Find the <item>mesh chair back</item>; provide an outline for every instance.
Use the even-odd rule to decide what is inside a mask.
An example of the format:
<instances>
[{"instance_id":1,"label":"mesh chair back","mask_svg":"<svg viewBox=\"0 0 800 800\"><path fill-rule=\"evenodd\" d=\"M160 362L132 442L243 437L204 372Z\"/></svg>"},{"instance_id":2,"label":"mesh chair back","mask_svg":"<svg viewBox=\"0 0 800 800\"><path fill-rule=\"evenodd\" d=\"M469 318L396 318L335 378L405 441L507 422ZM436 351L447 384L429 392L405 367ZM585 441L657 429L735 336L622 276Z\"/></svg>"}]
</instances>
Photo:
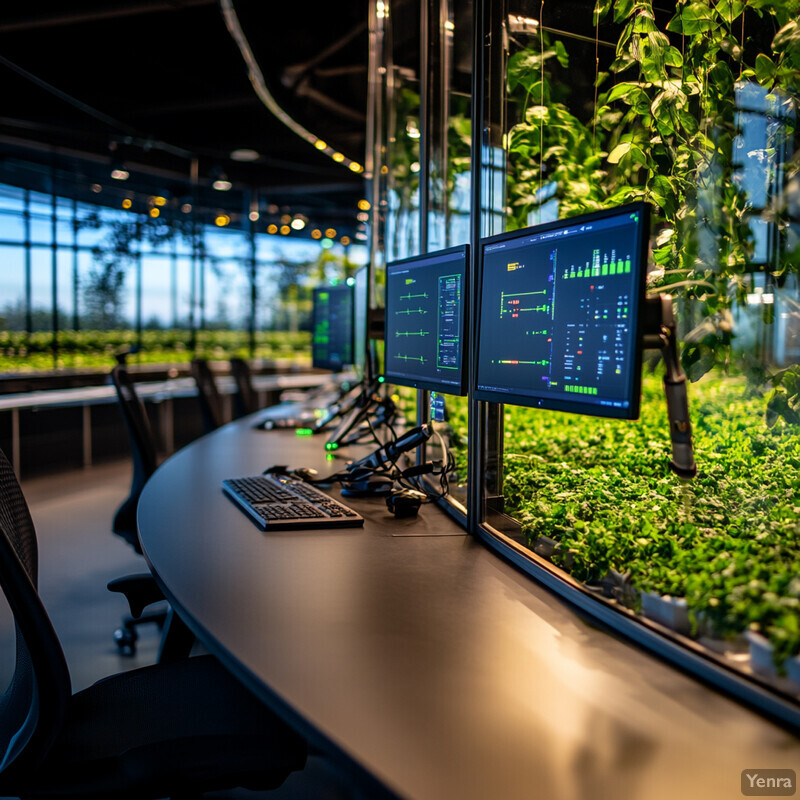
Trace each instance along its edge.
<instances>
[{"instance_id":1,"label":"mesh chair back","mask_svg":"<svg viewBox=\"0 0 800 800\"><path fill-rule=\"evenodd\" d=\"M157 451L153 434L143 403L137 394L128 372L124 366L118 365L111 370L111 378L116 390L120 408L129 437L133 463L133 475L129 496L116 513L112 527L113 531L127 540L140 553L135 517L139 496L146 482L156 469L157 463Z\"/></svg>"},{"instance_id":2,"label":"mesh chair back","mask_svg":"<svg viewBox=\"0 0 800 800\"><path fill-rule=\"evenodd\" d=\"M235 357L230 359L231 373L236 383L237 391L234 397L234 417L238 418L254 412L258 409L258 400L251 379L251 372L248 363L243 359Z\"/></svg>"},{"instance_id":3,"label":"mesh chair back","mask_svg":"<svg viewBox=\"0 0 800 800\"><path fill-rule=\"evenodd\" d=\"M0 695L0 773L24 765L28 768L39 763L46 754L62 725L71 693L69 673L59 641L39 597L37 587L37 547L35 531L27 505L13 470L4 453L0 450L0 586L14 618L16 638L15 663L12 679L4 694Z\"/></svg>"},{"instance_id":4,"label":"mesh chair back","mask_svg":"<svg viewBox=\"0 0 800 800\"><path fill-rule=\"evenodd\" d=\"M191 363L191 370L196 383L205 433L209 433L223 424L222 401L212 373L205 359L194 359Z\"/></svg>"}]
</instances>

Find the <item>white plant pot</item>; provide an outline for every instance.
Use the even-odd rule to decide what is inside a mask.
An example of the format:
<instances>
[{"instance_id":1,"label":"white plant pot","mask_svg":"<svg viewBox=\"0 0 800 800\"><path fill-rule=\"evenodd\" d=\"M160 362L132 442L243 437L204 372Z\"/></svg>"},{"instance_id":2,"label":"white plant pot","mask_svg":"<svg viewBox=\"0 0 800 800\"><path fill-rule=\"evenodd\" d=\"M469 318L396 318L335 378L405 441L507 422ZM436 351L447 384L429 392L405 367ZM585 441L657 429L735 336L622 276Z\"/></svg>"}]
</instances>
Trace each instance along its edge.
<instances>
[{"instance_id":1,"label":"white plant pot","mask_svg":"<svg viewBox=\"0 0 800 800\"><path fill-rule=\"evenodd\" d=\"M793 683L796 691L800 692L800 655L788 658L784 661L784 665L788 680Z\"/></svg>"},{"instance_id":2,"label":"white plant pot","mask_svg":"<svg viewBox=\"0 0 800 800\"><path fill-rule=\"evenodd\" d=\"M678 633L689 635L691 628L688 613L688 607L685 599L672 597L668 595L663 596L650 592L641 592L641 599L642 614L649 619L653 620Z\"/></svg>"},{"instance_id":3,"label":"white plant pot","mask_svg":"<svg viewBox=\"0 0 800 800\"><path fill-rule=\"evenodd\" d=\"M767 677L775 677L777 673L773 658L773 646L766 637L754 631L748 631L744 634L750 646L750 668L756 674Z\"/></svg>"}]
</instances>

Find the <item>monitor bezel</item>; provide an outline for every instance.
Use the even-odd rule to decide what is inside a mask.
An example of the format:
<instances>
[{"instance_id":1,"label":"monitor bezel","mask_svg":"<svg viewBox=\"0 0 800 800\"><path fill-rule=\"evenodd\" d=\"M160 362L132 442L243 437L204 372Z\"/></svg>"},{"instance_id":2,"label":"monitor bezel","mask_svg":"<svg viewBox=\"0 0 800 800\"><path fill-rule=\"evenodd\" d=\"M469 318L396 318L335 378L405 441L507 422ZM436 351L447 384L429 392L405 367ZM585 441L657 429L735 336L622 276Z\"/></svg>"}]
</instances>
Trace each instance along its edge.
<instances>
[{"instance_id":1,"label":"monitor bezel","mask_svg":"<svg viewBox=\"0 0 800 800\"><path fill-rule=\"evenodd\" d=\"M355 358L355 295L354 286L345 281L339 283L312 287L312 305L311 328L312 339L311 346L312 368L330 371L336 373L344 371L353 367ZM314 344L313 339L315 327L315 313L317 306L317 293L324 291L340 291L342 290L348 291L350 295L351 308L350 321L350 350L351 358L350 362L344 361L338 366L329 359L325 361L314 359Z\"/></svg>"},{"instance_id":2,"label":"monitor bezel","mask_svg":"<svg viewBox=\"0 0 800 800\"><path fill-rule=\"evenodd\" d=\"M463 256L464 264L464 280L462 288L461 353L460 378L459 383L446 383L423 379L411 379L406 376L393 373L387 368L387 357L384 349L384 379L389 383L454 396L464 396L468 394L470 368L469 350L467 346L470 327L469 322L471 307L470 278L470 244L460 245L391 261L386 264L386 284L384 288L384 310L387 306L389 269L415 263L433 258L458 254ZM385 314L384 327L384 342L388 341L389 316Z\"/></svg>"},{"instance_id":3,"label":"monitor bezel","mask_svg":"<svg viewBox=\"0 0 800 800\"><path fill-rule=\"evenodd\" d=\"M643 315L649 247L650 208L645 201L637 201L612 208L604 209L540 224L483 238L479 241L475 299L474 304L476 324L473 392L475 398L481 401L581 414L606 418L635 420L639 418L641 395L641 379L643 340ZM641 218L636 245L639 253L640 265L637 284L634 288L637 298L634 317L632 321L633 339L632 378L627 398L629 406L622 408L569 399L491 390L478 388L480 360L482 296L486 248L495 244L573 225L639 211Z\"/></svg>"}]
</instances>

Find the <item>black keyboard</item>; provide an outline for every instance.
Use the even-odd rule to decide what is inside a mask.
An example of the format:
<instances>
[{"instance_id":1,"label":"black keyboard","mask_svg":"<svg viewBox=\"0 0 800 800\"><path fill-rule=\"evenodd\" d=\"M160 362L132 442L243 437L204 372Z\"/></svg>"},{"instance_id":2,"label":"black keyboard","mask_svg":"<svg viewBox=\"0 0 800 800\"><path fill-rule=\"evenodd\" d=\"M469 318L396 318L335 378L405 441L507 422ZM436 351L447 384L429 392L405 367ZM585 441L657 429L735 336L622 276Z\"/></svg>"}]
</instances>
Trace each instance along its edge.
<instances>
[{"instance_id":1,"label":"black keyboard","mask_svg":"<svg viewBox=\"0 0 800 800\"><path fill-rule=\"evenodd\" d=\"M280 474L267 474L257 476L228 479L222 482L223 490L264 530L348 527L363 526L364 520L359 514L314 486L292 477Z\"/></svg>"}]
</instances>

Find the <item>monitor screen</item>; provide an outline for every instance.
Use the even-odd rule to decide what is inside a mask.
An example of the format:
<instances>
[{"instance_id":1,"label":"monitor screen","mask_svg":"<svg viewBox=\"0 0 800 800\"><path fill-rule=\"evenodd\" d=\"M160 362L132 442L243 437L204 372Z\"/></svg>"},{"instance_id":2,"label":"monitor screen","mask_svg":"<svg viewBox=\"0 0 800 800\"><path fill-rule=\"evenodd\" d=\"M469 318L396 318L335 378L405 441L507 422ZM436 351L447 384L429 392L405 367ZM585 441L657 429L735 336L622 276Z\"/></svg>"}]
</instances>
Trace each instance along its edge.
<instances>
[{"instance_id":1,"label":"monitor screen","mask_svg":"<svg viewBox=\"0 0 800 800\"><path fill-rule=\"evenodd\" d=\"M385 337L384 372L387 382L454 395L466 395L466 379L465 358L468 244L389 263L386 270Z\"/></svg>"},{"instance_id":2,"label":"monitor screen","mask_svg":"<svg viewBox=\"0 0 800 800\"><path fill-rule=\"evenodd\" d=\"M641 376L640 310L643 303L649 229L647 205L638 203L536 226L481 240L480 253L475 396L482 400L560 410L599 416L633 419L638 417Z\"/></svg>"},{"instance_id":3,"label":"monitor screen","mask_svg":"<svg viewBox=\"0 0 800 800\"><path fill-rule=\"evenodd\" d=\"M347 283L342 283L334 286L318 287L313 290L312 333L312 365L316 368L338 371L354 363L353 350L353 323L354 311L352 286Z\"/></svg>"}]
</instances>

